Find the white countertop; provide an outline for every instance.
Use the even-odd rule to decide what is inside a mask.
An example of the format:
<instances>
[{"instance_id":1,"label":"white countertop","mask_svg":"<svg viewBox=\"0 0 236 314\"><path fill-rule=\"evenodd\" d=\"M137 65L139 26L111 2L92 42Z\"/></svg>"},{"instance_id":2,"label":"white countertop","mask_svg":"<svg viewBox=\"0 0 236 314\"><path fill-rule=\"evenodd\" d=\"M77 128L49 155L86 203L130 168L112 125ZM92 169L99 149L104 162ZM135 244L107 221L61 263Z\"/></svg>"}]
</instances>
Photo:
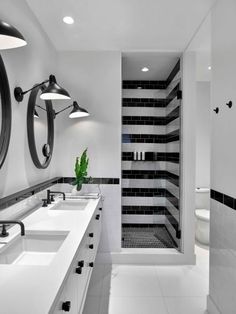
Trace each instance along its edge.
<instances>
[{"instance_id":1,"label":"white countertop","mask_svg":"<svg viewBox=\"0 0 236 314\"><path fill-rule=\"evenodd\" d=\"M14 265L0 264L0 314L47 314L49 311L64 281L75 256L78 248L93 215L95 210L100 202L100 198L96 199L90 199L85 209L80 211L74 210L69 211L61 210L49 210L55 203L47 207L41 207L23 220L27 235L27 231L64 231L69 232L65 240L54 258L50 264L45 266L32 265ZM20 233L20 226L16 225L9 230L10 234L7 238L0 238L0 241L9 241Z\"/></svg>"}]
</instances>

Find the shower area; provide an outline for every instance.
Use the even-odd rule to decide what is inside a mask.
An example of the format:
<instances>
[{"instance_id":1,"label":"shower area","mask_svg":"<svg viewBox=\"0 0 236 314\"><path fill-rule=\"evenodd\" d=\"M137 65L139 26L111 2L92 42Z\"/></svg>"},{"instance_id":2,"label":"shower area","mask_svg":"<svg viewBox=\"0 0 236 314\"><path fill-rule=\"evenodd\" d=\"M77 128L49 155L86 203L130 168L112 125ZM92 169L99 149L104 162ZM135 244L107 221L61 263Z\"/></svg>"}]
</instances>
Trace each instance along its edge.
<instances>
[{"instance_id":1,"label":"shower area","mask_svg":"<svg viewBox=\"0 0 236 314\"><path fill-rule=\"evenodd\" d=\"M122 248L173 248L180 249L181 231L180 184L180 175L181 101L182 97L181 88L180 55L172 53L123 53L122 62L122 179Z\"/></svg>"}]
</instances>

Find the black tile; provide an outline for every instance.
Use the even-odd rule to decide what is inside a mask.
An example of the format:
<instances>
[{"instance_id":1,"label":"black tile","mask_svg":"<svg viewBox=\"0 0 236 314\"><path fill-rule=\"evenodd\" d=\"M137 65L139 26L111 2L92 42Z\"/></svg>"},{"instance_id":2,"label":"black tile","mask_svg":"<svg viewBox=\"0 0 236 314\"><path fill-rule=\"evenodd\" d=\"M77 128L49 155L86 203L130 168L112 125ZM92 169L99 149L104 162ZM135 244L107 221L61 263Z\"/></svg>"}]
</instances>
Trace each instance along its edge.
<instances>
[{"instance_id":1,"label":"black tile","mask_svg":"<svg viewBox=\"0 0 236 314\"><path fill-rule=\"evenodd\" d=\"M233 209L235 209L235 199L227 195L223 195L223 201L225 205Z\"/></svg>"},{"instance_id":2,"label":"black tile","mask_svg":"<svg viewBox=\"0 0 236 314\"><path fill-rule=\"evenodd\" d=\"M140 80L142 81L136 80L123 80L122 88L125 89L162 89L166 89L166 81L156 81Z\"/></svg>"},{"instance_id":3,"label":"black tile","mask_svg":"<svg viewBox=\"0 0 236 314\"><path fill-rule=\"evenodd\" d=\"M223 203L223 194L219 192L215 191L215 200L219 202Z\"/></svg>"},{"instance_id":4,"label":"black tile","mask_svg":"<svg viewBox=\"0 0 236 314\"><path fill-rule=\"evenodd\" d=\"M178 60L177 64L175 66L168 77L166 81L167 86L168 88L168 86L172 81L176 75L180 70L180 60Z\"/></svg>"}]
</instances>

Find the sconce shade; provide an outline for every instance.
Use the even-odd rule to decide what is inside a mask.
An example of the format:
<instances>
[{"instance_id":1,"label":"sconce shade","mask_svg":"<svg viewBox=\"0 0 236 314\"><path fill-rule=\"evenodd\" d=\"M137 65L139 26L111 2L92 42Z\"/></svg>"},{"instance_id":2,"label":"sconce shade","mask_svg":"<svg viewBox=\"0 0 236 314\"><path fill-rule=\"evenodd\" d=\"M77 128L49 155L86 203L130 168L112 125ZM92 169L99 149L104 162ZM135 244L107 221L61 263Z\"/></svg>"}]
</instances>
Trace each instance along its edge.
<instances>
[{"instance_id":1,"label":"sconce shade","mask_svg":"<svg viewBox=\"0 0 236 314\"><path fill-rule=\"evenodd\" d=\"M49 80L49 84L47 88L43 90L43 91L40 96L41 99L46 100L62 100L71 99L71 98L68 92L63 88L57 84L56 79L54 75L50 75Z\"/></svg>"},{"instance_id":2,"label":"sconce shade","mask_svg":"<svg viewBox=\"0 0 236 314\"><path fill-rule=\"evenodd\" d=\"M5 49L9 49L21 47L27 45L27 43L24 37L23 36L16 28L9 24L1 20L0 21L0 48L1 50Z\"/></svg>"},{"instance_id":3,"label":"sconce shade","mask_svg":"<svg viewBox=\"0 0 236 314\"><path fill-rule=\"evenodd\" d=\"M75 100L73 103L73 108L70 114L69 115L70 118L77 118L89 116L89 114L87 110L79 106L77 102Z\"/></svg>"}]
</instances>

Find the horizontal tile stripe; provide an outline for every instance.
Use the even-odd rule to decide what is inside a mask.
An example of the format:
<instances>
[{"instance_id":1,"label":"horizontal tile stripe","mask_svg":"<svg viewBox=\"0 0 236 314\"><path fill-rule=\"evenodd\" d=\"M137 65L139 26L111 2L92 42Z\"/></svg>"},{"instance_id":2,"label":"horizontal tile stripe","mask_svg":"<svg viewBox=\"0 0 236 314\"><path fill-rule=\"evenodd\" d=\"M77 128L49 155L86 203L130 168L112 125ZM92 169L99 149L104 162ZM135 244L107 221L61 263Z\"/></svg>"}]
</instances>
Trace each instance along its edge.
<instances>
[{"instance_id":1,"label":"horizontal tile stripe","mask_svg":"<svg viewBox=\"0 0 236 314\"><path fill-rule=\"evenodd\" d=\"M165 213L165 209L167 209L163 206L135 206L129 205L131 206L122 206L122 214L128 214L145 215L164 215Z\"/></svg>"},{"instance_id":2,"label":"horizontal tile stripe","mask_svg":"<svg viewBox=\"0 0 236 314\"><path fill-rule=\"evenodd\" d=\"M179 140L179 130L175 130L167 134L122 134L122 143L167 143Z\"/></svg>"},{"instance_id":3,"label":"horizontal tile stripe","mask_svg":"<svg viewBox=\"0 0 236 314\"><path fill-rule=\"evenodd\" d=\"M0 199L0 210L3 210L10 206L12 206L21 201L25 199L50 187L55 184L59 183L60 179L60 177L56 177L42 182L38 184L32 186L28 188L24 189L12 194L7 196Z\"/></svg>"},{"instance_id":4,"label":"horizontal tile stripe","mask_svg":"<svg viewBox=\"0 0 236 314\"><path fill-rule=\"evenodd\" d=\"M167 86L168 88L168 86L172 81L180 70L180 60L178 60L178 61L173 69L169 75L166 81Z\"/></svg>"},{"instance_id":5,"label":"horizontal tile stripe","mask_svg":"<svg viewBox=\"0 0 236 314\"><path fill-rule=\"evenodd\" d=\"M161 98L157 99L153 98L123 98L122 101L122 106L125 107L152 107L156 108L161 107L159 108L166 107L168 103L165 98Z\"/></svg>"},{"instance_id":6,"label":"horizontal tile stripe","mask_svg":"<svg viewBox=\"0 0 236 314\"><path fill-rule=\"evenodd\" d=\"M138 88L145 89L166 89L167 86L166 81L157 81L139 80L123 80L122 88L125 89L140 89Z\"/></svg>"},{"instance_id":7,"label":"horizontal tile stripe","mask_svg":"<svg viewBox=\"0 0 236 314\"><path fill-rule=\"evenodd\" d=\"M123 125L165 125L167 124L166 119L166 117L147 116L146 116L124 116L123 115L122 120Z\"/></svg>"},{"instance_id":8,"label":"horizontal tile stripe","mask_svg":"<svg viewBox=\"0 0 236 314\"><path fill-rule=\"evenodd\" d=\"M179 176L165 170L122 170L122 178L125 179L166 179L172 183L177 186L179 186Z\"/></svg>"},{"instance_id":9,"label":"horizontal tile stripe","mask_svg":"<svg viewBox=\"0 0 236 314\"><path fill-rule=\"evenodd\" d=\"M122 188L122 197L132 197L130 196L137 197L165 197L166 193L166 190L163 188Z\"/></svg>"},{"instance_id":10,"label":"horizontal tile stripe","mask_svg":"<svg viewBox=\"0 0 236 314\"><path fill-rule=\"evenodd\" d=\"M168 161L176 163L180 162L179 161L179 153L170 153L160 152L162 153L156 152L145 152L145 161ZM133 161L134 155L134 153L132 152L122 152L122 160L125 161Z\"/></svg>"},{"instance_id":11,"label":"horizontal tile stripe","mask_svg":"<svg viewBox=\"0 0 236 314\"><path fill-rule=\"evenodd\" d=\"M179 240L181 238L181 234L179 224L177 220L175 218L168 210L166 207L165 212L166 217L175 230L176 232L176 236Z\"/></svg>"},{"instance_id":12,"label":"horizontal tile stripe","mask_svg":"<svg viewBox=\"0 0 236 314\"><path fill-rule=\"evenodd\" d=\"M167 190L166 189L165 196L168 200L175 208L179 210L179 199L177 198L171 193Z\"/></svg>"},{"instance_id":13,"label":"horizontal tile stripe","mask_svg":"<svg viewBox=\"0 0 236 314\"><path fill-rule=\"evenodd\" d=\"M230 196L217 191L211 189L211 197L212 199L217 201L235 210L236 210L236 198L234 198Z\"/></svg>"},{"instance_id":14,"label":"horizontal tile stripe","mask_svg":"<svg viewBox=\"0 0 236 314\"><path fill-rule=\"evenodd\" d=\"M92 178L87 178L84 183L87 184L115 184L115 185L120 183L120 182L119 178L101 178L96 177ZM59 181L59 183L66 183L71 184L75 181L75 177L62 177Z\"/></svg>"},{"instance_id":15,"label":"horizontal tile stripe","mask_svg":"<svg viewBox=\"0 0 236 314\"><path fill-rule=\"evenodd\" d=\"M166 125L168 124L179 117L180 111L180 106L178 106L169 113L165 118L165 116L159 117L161 116L124 116L122 117L122 121L123 125Z\"/></svg>"}]
</instances>

